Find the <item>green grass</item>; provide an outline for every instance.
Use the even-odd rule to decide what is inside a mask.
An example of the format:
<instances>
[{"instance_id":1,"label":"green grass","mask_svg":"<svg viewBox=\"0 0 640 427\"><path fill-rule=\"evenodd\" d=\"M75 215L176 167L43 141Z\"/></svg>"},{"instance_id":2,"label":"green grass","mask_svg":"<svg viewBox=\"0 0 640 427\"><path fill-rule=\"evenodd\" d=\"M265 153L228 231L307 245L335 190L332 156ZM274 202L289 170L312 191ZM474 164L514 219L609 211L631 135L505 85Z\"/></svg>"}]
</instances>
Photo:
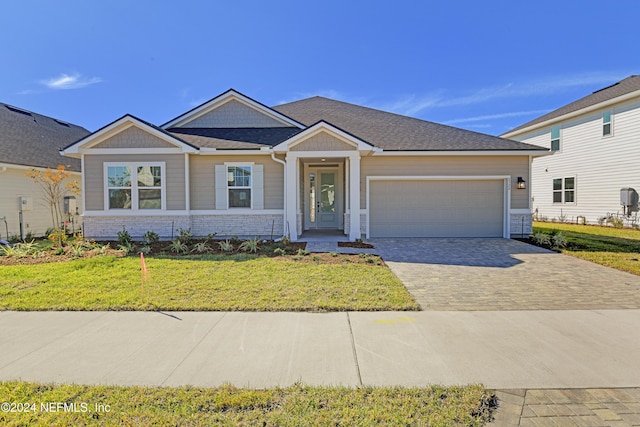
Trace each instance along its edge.
<instances>
[{"instance_id":1,"label":"green grass","mask_svg":"<svg viewBox=\"0 0 640 427\"><path fill-rule=\"evenodd\" d=\"M284 311L408 310L420 309L401 283L385 266L365 264L329 264L300 262L248 255L212 255L199 257L167 258L147 258L149 277L142 290L140 260L135 257L118 258L107 256L62 262L31 265L0 266L0 310L155 310Z\"/></svg>"},{"instance_id":2,"label":"green grass","mask_svg":"<svg viewBox=\"0 0 640 427\"><path fill-rule=\"evenodd\" d=\"M8 426L33 425L75 426L80 425L134 425L309 426L368 426L372 425L399 426L413 425L430 426L483 426L488 422L494 408L492 395L480 385L448 387L433 386L426 388L378 388L312 387L296 385L290 387L261 390L239 389L229 386L213 388L173 388L61 385L49 385L13 381L0 383L0 394L5 402L34 403L37 410L28 412L0 412L0 424ZM75 405L79 412L42 412L41 405L60 402Z\"/></svg>"},{"instance_id":3,"label":"green grass","mask_svg":"<svg viewBox=\"0 0 640 427\"><path fill-rule=\"evenodd\" d=\"M591 226L561 223L534 223L534 232L541 232L549 234L561 231L567 240L568 244L561 252L589 261L635 274L640 275L640 231L633 229L619 229L611 227Z\"/></svg>"}]
</instances>

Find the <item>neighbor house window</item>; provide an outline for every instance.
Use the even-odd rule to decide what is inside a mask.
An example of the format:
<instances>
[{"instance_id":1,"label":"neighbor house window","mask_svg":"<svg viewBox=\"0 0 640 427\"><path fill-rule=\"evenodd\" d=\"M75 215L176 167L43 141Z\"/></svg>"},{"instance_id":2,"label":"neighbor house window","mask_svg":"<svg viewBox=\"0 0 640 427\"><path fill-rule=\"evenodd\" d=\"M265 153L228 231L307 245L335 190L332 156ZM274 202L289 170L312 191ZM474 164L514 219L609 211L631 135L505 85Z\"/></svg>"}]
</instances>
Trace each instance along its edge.
<instances>
[{"instance_id":1,"label":"neighbor house window","mask_svg":"<svg viewBox=\"0 0 640 427\"><path fill-rule=\"evenodd\" d=\"M106 186L106 206L110 209L127 209L136 210L163 209L163 197L164 189L163 164L139 163L125 163L121 164L109 164L105 165L107 179Z\"/></svg>"},{"instance_id":2,"label":"neighbor house window","mask_svg":"<svg viewBox=\"0 0 640 427\"><path fill-rule=\"evenodd\" d=\"M560 149L560 126L556 126L551 129L551 151L559 151Z\"/></svg>"},{"instance_id":3,"label":"neighbor house window","mask_svg":"<svg viewBox=\"0 0 640 427\"><path fill-rule=\"evenodd\" d=\"M612 129L611 112L605 112L603 115L603 136L608 136L612 134Z\"/></svg>"},{"instance_id":4,"label":"neighbor house window","mask_svg":"<svg viewBox=\"0 0 640 427\"><path fill-rule=\"evenodd\" d=\"M566 177L564 178L557 178L553 179L553 203L575 203L576 180L575 177Z\"/></svg>"},{"instance_id":5,"label":"neighbor house window","mask_svg":"<svg viewBox=\"0 0 640 427\"><path fill-rule=\"evenodd\" d=\"M252 166L234 166L227 166L228 208L251 208L252 206L251 202L252 182L251 176L252 170Z\"/></svg>"}]
</instances>

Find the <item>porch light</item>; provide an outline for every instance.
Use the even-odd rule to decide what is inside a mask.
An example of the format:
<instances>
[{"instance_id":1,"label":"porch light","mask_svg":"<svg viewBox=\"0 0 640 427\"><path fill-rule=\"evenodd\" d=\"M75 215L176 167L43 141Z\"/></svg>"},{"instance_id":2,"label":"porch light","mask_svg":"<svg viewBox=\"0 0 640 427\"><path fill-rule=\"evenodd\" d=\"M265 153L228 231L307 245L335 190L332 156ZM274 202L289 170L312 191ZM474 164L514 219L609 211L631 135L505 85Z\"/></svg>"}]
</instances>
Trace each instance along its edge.
<instances>
[{"instance_id":1,"label":"porch light","mask_svg":"<svg viewBox=\"0 0 640 427\"><path fill-rule=\"evenodd\" d=\"M518 177L517 180L517 189L526 189L526 184L525 180L521 177Z\"/></svg>"}]
</instances>

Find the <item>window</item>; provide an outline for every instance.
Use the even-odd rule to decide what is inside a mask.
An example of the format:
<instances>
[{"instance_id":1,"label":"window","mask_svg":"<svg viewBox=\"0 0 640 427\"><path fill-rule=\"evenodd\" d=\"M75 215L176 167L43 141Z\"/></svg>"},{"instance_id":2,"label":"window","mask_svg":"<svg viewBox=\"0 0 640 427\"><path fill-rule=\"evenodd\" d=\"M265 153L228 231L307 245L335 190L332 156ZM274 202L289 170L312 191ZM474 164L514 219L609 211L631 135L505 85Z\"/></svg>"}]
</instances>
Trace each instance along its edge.
<instances>
[{"instance_id":1,"label":"window","mask_svg":"<svg viewBox=\"0 0 640 427\"><path fill-rule=\"evenodd\" d=\"M603 136L608 136L612 134L612 129L611 112L605 112L603 115Z\"/></svg>"},{"instance_id":2,"label":"window","mask_svg":"<svg viewBox=\"0 0 640 427\"><path fill-rule=\"evenodd\" d=\"M109 209L129 209L133 210L164 209L163 202L164 187L163 164L146 164L124 163L122 164L105 164L106 174L106 195L105 205Z\"/></svg>"},{"instance_id":3,"label":"window","mask_svg":"<svg viewBox=\"0 0 640 427\"><path fill-rule=\"evenodd\" d=\"M564 178L557 178L553 179L553 203L575 203L576 180L575 177L566 177Z\"/></svg>"},{"instance_id":4,"label":"window","mask_svg":"<svg viewBox=\"0 0 640 427\"><path fill-rule=\"evenodd\" d=\"M556 126L551 129L551 151L559 151L560 149L560 126Z\"/></svg>"},{"instance_id":5,"label":"window","mask_svg":"<svg viewBox=\"0 0 640 427\"><path fill-rule=\"evenodd\" d=\"M251 199L252 184L251 179L252 166L227 166L228 208L252 208Z\"/></svg>"}]
</instances>

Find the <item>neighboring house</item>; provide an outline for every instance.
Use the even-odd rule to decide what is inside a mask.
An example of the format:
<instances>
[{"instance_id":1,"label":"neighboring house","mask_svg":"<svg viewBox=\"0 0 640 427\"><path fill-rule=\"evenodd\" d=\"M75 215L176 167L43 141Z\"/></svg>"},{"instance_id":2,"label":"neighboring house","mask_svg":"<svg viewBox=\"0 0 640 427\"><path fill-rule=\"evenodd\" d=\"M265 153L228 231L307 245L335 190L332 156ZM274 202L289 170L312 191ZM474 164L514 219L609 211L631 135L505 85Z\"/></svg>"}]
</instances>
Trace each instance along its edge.
<instances>
[{"instance_id":1,"label":"neighboring house","mask_svg":"<svg viewBox=\"0 0 640 427\"><path fill-rule=\"evenodd\" d=\"M632 76L511 130L501 136L551 149L554 155L534 160L532 170L532 206L537 217L542 219L594 223L608 214L622 213L620 194L622 188L633 188L640 192L640 76ZM636 205L625 211L637 210Z\"/></svg>"},{"instance_id":2,"label":"neighboring house","mask_svg":"<svg viewBox=\"0 0 640 427\"><path fill-rule=\"evenodd\" d=\"M128 114L62 150L62 154L81 159L83 166L84 233L92 238L112 238L124 227L137 238L150 229L166 238L176 234L177 228L190 228L196 237L216 232L220 236L288 236L295 241L307 230L342 230L351 240L362 237L504 237L531 231L530 191L518 188L517 181L528 182L531 158L549 153L547 149L329 99L314 97L270 108L234 90L230 90L158 127Z\"/></svg>"},{"instance_id":3,"label":"neighboring house","mask_svg":"<svg viewBox=\"0 0 640 427\"><path fill-rule=\"evenodd\" d=\"M45 170L49 168L54 169L62 164L75 175L75 179L80 180L80 162L76 159L61 157L58 151L63 147L89 134L87 130L81 127L6 104L0 103L0 235L4 240L8 231L9 236L21 235L20 219L22 216L22 233L40 235L53 226L49 207L42 201L42 188L26 175L31 169ZM72 215L74 221L81 218L77 215Z\"/></svg>"}]
</instances>

